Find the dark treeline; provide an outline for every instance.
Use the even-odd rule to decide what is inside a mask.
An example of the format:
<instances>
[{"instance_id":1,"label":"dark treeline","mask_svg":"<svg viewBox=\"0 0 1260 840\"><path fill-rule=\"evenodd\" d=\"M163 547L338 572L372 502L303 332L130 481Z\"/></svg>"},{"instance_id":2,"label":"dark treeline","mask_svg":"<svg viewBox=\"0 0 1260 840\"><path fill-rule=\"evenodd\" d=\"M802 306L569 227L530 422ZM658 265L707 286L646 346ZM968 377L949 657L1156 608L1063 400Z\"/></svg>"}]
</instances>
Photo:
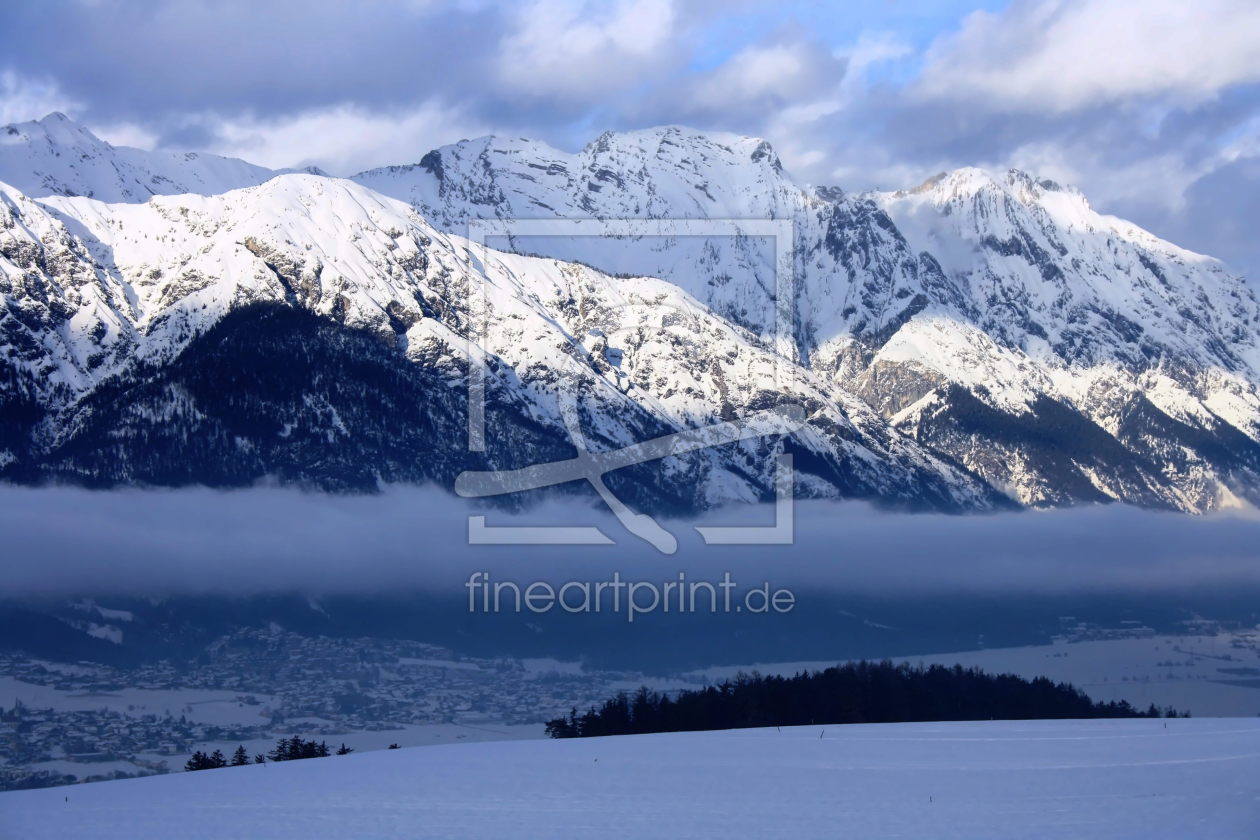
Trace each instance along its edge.
<instances>
[{"instance_id":1,"label":"dark treeline","mask_svg":"<svg viewBox=\"0 0 1260 840\"><path fill-rule=\"evenodd\" d=\"M239 746L229 761L217 748L213 753L195 752L185 765L185 770L190 771L220 768L230 766L243 766L251 763L262 764L269 760L274 762L324 757L334 754L325 742L307 741L296 735L291 737L279 739L273 749L265 755L260 753L250 759L243 745ZM343 743L335 752L336 755L345 755L354 751ZM390 745L391 750L398 745Z\"/></svg>"},{"instance_id":2,"label":"dark treeline","mask_svg":"<svg viewBox=\"0 0 1260 840\"><path fill-rule=\"evenodd\" d=\"M579 715L576 710L547 724L547 733L554 738L796 725L959 720L1116 718L1178 716L1173 709L1138 711L1125 702L1096 703L1076 687L1039 677L1030 681L1013 675L991 675L974 668L884 663L858 662L789 677L742 675L717 685L670 695L642 688L633 696L622 693Z\"/></svg>"}]
</instances>

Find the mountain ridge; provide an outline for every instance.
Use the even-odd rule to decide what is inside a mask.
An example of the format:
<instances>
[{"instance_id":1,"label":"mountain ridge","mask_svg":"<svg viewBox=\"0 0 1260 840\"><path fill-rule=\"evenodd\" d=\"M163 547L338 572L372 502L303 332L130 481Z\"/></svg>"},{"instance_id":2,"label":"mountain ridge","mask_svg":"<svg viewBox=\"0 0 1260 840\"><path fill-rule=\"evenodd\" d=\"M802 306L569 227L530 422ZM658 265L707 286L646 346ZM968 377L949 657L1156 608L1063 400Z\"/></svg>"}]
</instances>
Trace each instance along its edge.
<instances>
[{"instance_id":1,"label":"mountain ridge","mask_svg":"<svg viewBox=\"0 0 1260 840\"><path fill-rule=\"evenodd\" d=\"M998 176L970 167L932 179L916 190L887 194L804 188L792 182L760 140L748 137L741 148L677 126L605 136L573 156L524 141L467 141L430 152L425 167L361 173L357 180L408 202L440 226L454 227L483 216L616 218L625 213L690 218L710 212L725 218L791 217L796 228L799 344L804 363L864 398L904 431L970 467L1026 504L1060 504L1117 497L1152 505L1204 511L1254 496L1258 453L1249 442L1222 459L1211 451L1235 427L1252 443L1260 441L1255 293L1217 261L1176 248L1129 223L1093 212L1079 191L1017 171ZM1191 450L1176 462L1139 433L1117 437L1126 454L1074 464L1067 469L1091 492L1061 493L1054 488L1061 465L1025 466L1051 456L1034 442L1013 442L996 458L952 420L942 428L902 414L913 403L949 401L953 385L963 385L981 404L1008 416L1011 431L1049 399L1057 416L1080 415L1088 429L1116 437L1125 410L1146 413L1145 424L1189 424L1173 447ZM710 261L704 250L679 246L661 258L658 249L619 241L611 247L551 241L548 255L576 259L608 270L652 273L683 286L727 318L764 332L768 323L745 317L751 302L762 313L772 310L768 295L750 299L749 290L773 288L748 252ZM744 155L751 169L711 190L715 173L739 168ZM968 215L958 209L964 201L982 203ZM904 205L927 204L918 220ZM618 184L616 192L589 189L603 183ZM1053 342L1042 322L1052 315ZM967 228L946 224L966 215ZM662 198L690 190L679 201ZM1210 441L1191 441L1201 431Z\"/></svg>"},{"instance_id":2,"label":"mountain ridge","mask_svg":"<svg viewBox=\"0 0 1260 840\"><path fill-rule=\"evenodd\" d=\"M282 453L295 428L322 429L330 448L367 444L360 455L369 465L410 433L394 414L365 418L334 391L338 377L314 367L310 384L233 379L223 394L166 380L167 373L187 369L186 357L214 327L252 304L292 307L373 339L396 366L426 370L427 384L413 395L428 400L451 450L459 450L471 317L468 282L487 283L494 331L478 338L491 360L494 406L510 415L492 429L499 445L488 460L446 451L416 452L413 466L381 471L380 481L452 480L457 469L430 470L436 461L467 467L512 466L535 451L549 460L569 456L555 388L570 378L582 393L586 437L601 448L623 446L732 412L741 416L791 398L804 399L814 412L802 446L802 492L964 507L990 504L984 485L886 428L860 400L829 395L801 369L775 382L776 364L768 350L670 285L651 278L613 278L574 264L494 252L471 277L467 242L436 231L409 208L346 180L291 174L216 196L163 196L142 204L108 204L81 197L52 197L40 202L7 192L8 230L0 250L10 260L24 259L25 321L9 313L0 325L35 354L16 369L43 383L44 416L31 431L41 468L60 478L93 483L195 481L198 473L135 467L169 433L178 439L163 448L173 464L205 444L200 463L208 477L216 464L266 450L282 459L228 473L246 484L273 473L335 489L370 489L368 475L347 484L340 477L284 465ZM673 508L694 509L731 501L757 501L772 490L773 475L754 441L667 460L654 491ZM253 404L249 423L225 426L219 400ZM382 370L379 354L360 342L351 355ZM551 442L525 443L518 430L548 428ZM309 341L346 346L347 339L331 335ZM686 354L703 335L708 355ZM89 457L84 449L105 447L111 458ZM614 356L607 337L626 334ZM291 349L295 369L308 352Z\"/></svg>"},{"instance_id":3,"label":"mountain ridge","mask_svg":"<svg viewBox=\"0 0 1260 840\"><path fill-rule=\"evenodd\" d=\"M812 417L801 451L824 464L802 479L802 492L940 509L986 509L1005 497L1033 507L1118 500L1198 512L1260 500L1260 309L1250 288L1216 261L1178 248L1128 223L1093 212L1080 191L1016 171L996 175L971 168L944 173L911 190L862 194L796 184L765 140L673 126L602 135L572 155L525 139L481 137L431 151L414 164L379 168L342 179L222 165L213 155L184 159L201 183L247 181L220 192L145 198L136 190L187 186L161 171L170 156L112 147L64 119L51 117L44 141L62 135L102 156L43 180L44 197L0 189L0 240L7 316L0 320L7 402L17 420L6 432L46 458L80 403L100 382L143 360L161 369L237 307L260 303L296 307L376 338L404 363L445 367L442 382L456 382L468 362L456 348L469 337L465 232L473 219L631 219L788 220L795 240L795 344L786 385L755 371L785 358L772 341L775 308L772 246L756 237L612 237L508 239L486 275L512 336L492 351L520 423L530 415L563 436L553 398L568 363L528 347L561 347L581 360L579 378L595 396L589 415L600 445L625 445L653 428L678 429L792 398L805 400ZM765 497L773 482L750 451L712 454L691 489L676 468L669 494L692 508ZM109 203L64 194L109 191L64 180L96 173L103 159L127 175ZM0 182L30 162L0 141ZM621 423L630 404L649 426ZM333 424L332 417L306 411L302 423ZM0 441L11 471L20 453Z\"/></svg>"}]
</instances>

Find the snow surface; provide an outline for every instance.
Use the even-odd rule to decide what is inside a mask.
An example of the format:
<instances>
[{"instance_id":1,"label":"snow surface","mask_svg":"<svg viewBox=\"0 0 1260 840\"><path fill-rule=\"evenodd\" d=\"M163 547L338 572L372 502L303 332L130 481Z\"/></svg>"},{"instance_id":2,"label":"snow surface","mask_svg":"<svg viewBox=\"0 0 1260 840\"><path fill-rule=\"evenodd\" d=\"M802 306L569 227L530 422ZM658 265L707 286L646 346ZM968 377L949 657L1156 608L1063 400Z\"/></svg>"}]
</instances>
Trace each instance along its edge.
<instances>
[{"instance_id":1,"label":"snow surface","mask_svg":"<svg viewBox=\"0 0 1260 840\"><path fill-rule=\"evenodd\" d=\"M920 340L909 354L906 340L894 344L895 361L916 360L955 381L970 384L978 377L998 401L1020 401L1037 392L1066 397L1092 413L1087 396L1090 385L1103 374L1131 385L1148 369L1160 380L1141 383L1147 396L1173 417L1202 425L1211 414L1203 402L1225 403L1224 389L1246 392L1247 409L1229 409L1226 418L1247 433L1256 413L1255 386L1260 368L1256 323L1260 308L1250 287L1218 261L1180 248L1120 219L1095 212L1079 191L1012 170L1000 176L967 167L938 177L915 189L871 196L893 219L913 249L931 252L953 282L967 290L974 310L967 318L950 313L961 332L969 322L992 337L994 348L967 352L941 340ZM1168 376L1181 363L1216 373L1212 382ZM1020 361L1014 369L997 367L988 358L1006 353Z\"/></svg>"},{"instance_id":2,"label":"snow surface","mask_svg":"<svg viewBox=\"0 0 1260 840\"><path fill-rule=\"evenodd\" d=\"M989 838L1036 840L1106 838L1244 840L1260 828L1260 721L1231 719L932 723L763 729L553 741L522 741L430 747L41 790L0 794L0 837L25 839L87 837L101 840L169 837L266 840L340 838L732 837Z\"/></svg>"}]
</instances>

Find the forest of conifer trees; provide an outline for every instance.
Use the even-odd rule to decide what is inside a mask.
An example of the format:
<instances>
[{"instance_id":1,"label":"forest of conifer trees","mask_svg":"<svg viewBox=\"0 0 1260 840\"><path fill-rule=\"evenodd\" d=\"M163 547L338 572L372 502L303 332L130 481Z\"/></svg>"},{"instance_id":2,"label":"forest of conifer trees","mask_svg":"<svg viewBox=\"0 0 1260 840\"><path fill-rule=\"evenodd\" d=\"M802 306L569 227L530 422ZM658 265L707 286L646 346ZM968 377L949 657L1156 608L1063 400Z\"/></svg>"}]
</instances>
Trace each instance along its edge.
<instances>
[{"instance_id":1,"label":"forest of conifer trees","mask_svg":"<svg viewBox=\"0 0 1260 840\"><path fill-rule=\"evenodd\" d=\"M1179 716L1173 709L1139 711L1125 702L1096 703L1076 687L1039 677L1030 681L1010 674L990 675L976 668L898 665L885 661L852 663L788 677L739 674L732 680L700 689L668 693L641 689L632 696L623 692L580 715L575 708L567 718L557 718L547 723L547 734L554 738L796 725L961 720L1110 718Z\"/></svg>"}]
</instances>

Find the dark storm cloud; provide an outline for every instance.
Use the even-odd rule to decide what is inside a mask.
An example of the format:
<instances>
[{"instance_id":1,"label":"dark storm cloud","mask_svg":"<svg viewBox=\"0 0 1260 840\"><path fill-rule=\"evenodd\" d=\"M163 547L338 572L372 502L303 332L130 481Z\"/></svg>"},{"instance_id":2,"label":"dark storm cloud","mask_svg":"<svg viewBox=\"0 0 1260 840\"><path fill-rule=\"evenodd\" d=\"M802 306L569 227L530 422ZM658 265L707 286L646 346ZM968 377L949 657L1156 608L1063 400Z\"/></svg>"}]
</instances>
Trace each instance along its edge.
<instances>
[{"instance_id":1,"label":"dark storm cloud","mask_svg":"<svg viewBox=\"0 0 1260 840\"><path fill-rule=\"evenodd\" d=\"M680 553L666 557L626 534L609 514L592 508L553 504L520 516L488 511L490 524L595 524L619 545L571 547L468 546L466 515L479 512L437 489L396 488L373 497L336 497L276 489L93 492L73 489L33 489L0 487L0 533L4 534L0 595L250 593L270 591L365 592L428 588L457 593L473 571L489 571L496 579L597 581L618 570L624 578L666 581L685 571L690 578L717 578L728 570L739 580L771 581L774 585L870 594L1177 591L1178 587L1260 583L1260 518L1226 515L1195 517L1115 507L978 516L904 515L877 512L862 504L798 503L795 543L790 546L704 546L688 523L665 523L680 537ZM705 518L709 524L770 524L770 510L718 511Z\"/></svg>"}]
</instances>

